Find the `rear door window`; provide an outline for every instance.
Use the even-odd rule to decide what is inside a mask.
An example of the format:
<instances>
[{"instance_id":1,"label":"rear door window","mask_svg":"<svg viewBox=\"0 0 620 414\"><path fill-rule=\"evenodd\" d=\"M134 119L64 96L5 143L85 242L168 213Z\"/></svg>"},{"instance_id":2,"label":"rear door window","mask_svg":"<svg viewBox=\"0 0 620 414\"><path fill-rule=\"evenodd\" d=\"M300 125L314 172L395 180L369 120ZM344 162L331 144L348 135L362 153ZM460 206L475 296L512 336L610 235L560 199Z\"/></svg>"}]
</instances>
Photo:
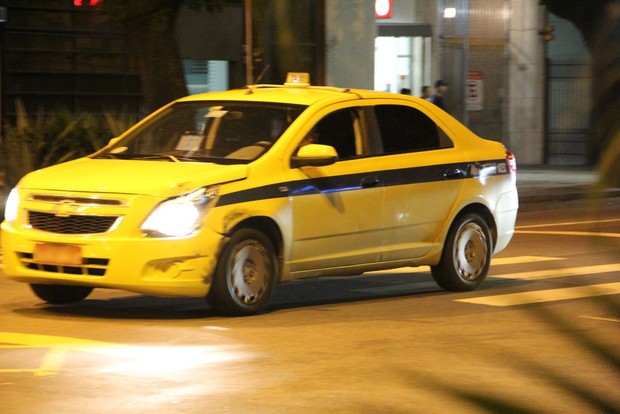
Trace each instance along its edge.
<instances>
[{"instance_id":1,"label":"rear door window","mask_svg":"<svg viewBox=\"0 0 620 414\"><path fill-rule=\"evenodd\" d=\"M375 107L375 112L382 140L384 154L389 154L430 150L453 147L453 143L439 126L430 118L422 112L412 107L401 105L379 105Z\"/></svg>"}]
</instances>

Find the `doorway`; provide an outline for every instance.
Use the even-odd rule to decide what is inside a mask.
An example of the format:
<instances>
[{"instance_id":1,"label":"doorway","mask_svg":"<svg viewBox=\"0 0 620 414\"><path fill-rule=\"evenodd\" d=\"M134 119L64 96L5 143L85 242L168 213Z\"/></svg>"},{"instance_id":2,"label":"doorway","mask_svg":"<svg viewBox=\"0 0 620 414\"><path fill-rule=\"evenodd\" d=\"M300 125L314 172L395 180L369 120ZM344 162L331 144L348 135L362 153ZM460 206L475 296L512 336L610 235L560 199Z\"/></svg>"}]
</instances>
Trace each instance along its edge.
<instances>
[{"instance_id":1,"label":"doorway","mask_svg":"<svg viewBox=\"0 0 620 414\"><path fill-rule=\"evenodd\" d=\"M380 36L375 39L375 71L374 90L399 93L404 89L408 90L412 95L420 96L422 87L426 85L431 85L431 38L419 36L412 37L406 36L400 37Z\"/></svg>"}]
</instances>

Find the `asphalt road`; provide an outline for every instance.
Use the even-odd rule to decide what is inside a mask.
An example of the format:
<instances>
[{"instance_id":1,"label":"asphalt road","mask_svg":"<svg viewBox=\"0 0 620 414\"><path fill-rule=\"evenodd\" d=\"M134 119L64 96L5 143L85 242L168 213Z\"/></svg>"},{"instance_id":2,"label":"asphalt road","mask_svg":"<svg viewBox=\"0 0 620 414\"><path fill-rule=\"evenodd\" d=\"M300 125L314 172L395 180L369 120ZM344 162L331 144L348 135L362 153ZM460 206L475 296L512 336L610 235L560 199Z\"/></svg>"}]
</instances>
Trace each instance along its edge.
<instances>
[{"instance_id":1,"label":"asphalt road","mask_svg":"<svg viewBox=\"0 0 620 414\"><path fill-rule=\"evenodd\" d=\"M277 288L268 311L255 317L225 318L214 316L202 301L152 298L98 289L82 304L60 307L47 306L36 299L26 286L0 278L0 414L78 413L403 413L508 412L583 413L620 412L620 199L607 199L600 203L582 200L531 204L519 216L517 232L510 246L494 259L488 280L475 292L453 293L441 291L433 282L427 269L404 269L355 277L290 283Z\"/></svg>"}]
</instances>

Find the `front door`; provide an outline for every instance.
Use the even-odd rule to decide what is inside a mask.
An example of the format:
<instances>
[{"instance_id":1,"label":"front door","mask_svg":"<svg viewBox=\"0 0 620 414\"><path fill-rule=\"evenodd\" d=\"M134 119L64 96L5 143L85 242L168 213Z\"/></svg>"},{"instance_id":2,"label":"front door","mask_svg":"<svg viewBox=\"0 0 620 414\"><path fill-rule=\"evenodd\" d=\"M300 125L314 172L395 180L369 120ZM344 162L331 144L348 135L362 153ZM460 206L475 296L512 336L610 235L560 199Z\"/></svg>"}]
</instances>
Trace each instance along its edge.
<instances>
[{"instance_id":1,"label":"front door","mask_svg":"<svg viewBox=\"0 0 620 414\"><path fill-rule=\"evenodd\" d=\"M376 262L379 257L378 248L382 241L383 228L381 215L383 199L383 185L373 169L372 157L363 157L365 150L361 136L360 119L357 109L349 108L333 112L321 119L313 129L315 143L330 145L334 147L339 155L339 161L332 165L319 167L303 167L292 172L298 177L291 185L293 213L292 246L289 263L291 272L307 272L308 277L319 274L321 269Z\"/></svg>"}]
</instances>

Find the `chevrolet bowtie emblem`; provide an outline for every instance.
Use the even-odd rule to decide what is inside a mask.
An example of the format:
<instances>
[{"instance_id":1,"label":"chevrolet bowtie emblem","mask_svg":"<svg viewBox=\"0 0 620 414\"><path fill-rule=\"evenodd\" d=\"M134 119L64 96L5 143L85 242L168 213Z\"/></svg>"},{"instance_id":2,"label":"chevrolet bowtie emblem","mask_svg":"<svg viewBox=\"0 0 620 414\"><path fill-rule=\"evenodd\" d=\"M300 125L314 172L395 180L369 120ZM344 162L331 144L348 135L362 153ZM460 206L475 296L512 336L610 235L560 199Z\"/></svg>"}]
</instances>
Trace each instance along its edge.
<instances>
[{"instance_id":1,"label":"chevrolet bowtie emblem","mask_svg":"<svg viewBox=\"0 0 620 414\"><path fill-rule=\"evenodd\" d=\"M56 204L52 210L52 213L57 217L68 217L72 214L76 212L78 207L74 200L68 199L63 199Z\"/></svg>"}]
</instances>

